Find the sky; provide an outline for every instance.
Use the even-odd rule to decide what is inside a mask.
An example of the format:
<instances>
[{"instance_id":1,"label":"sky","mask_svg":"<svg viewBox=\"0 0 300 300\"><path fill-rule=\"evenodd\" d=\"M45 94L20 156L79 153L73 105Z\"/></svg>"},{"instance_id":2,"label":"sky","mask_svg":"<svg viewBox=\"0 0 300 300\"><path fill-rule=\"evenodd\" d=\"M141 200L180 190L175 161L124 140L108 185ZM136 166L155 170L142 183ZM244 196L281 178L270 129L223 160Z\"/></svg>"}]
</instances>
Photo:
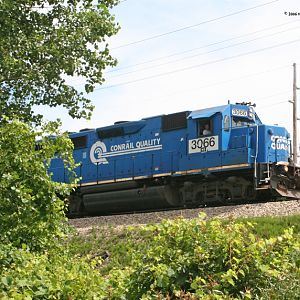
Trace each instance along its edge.
<instances>
[{"instance_id":1,"label":"sky","mask_svg":"<svg viewBox=\"0 0 300 300\"><path fill-rule=\"evenodd\" d=\"M83 128L94 128L110 125L117 121L133 121L152 116L223 105L229 101L233 103L247 101L256 104L256 111L263 123L284 126L291 132L292 126L292 104L287 101L292 100L293 72L293 63L297 63L298 73L298 84L300 88L300 0L294 0L124 0L111 11L122 28L118 34L108 40L112 54L119 62L115 68L105 70L105 84L97 87L93 93L87 95L95 106L91 121L71 119L63 109L46 109L42 112L48 120L61 119L63 124L62 129L75 132ZM73 78L68 83L80 90L84 87L80 78Z\"/></svg>"}]
</instances>

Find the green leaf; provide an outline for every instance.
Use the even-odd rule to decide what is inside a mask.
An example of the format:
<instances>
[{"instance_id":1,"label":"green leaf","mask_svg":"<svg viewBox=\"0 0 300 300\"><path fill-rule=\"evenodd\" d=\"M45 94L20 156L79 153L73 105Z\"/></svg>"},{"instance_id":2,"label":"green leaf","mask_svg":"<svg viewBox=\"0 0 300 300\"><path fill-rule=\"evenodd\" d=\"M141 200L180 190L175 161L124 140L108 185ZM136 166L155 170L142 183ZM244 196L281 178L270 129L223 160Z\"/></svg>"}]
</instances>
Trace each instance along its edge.
<instances>
[{"instance_id":1,"label":"green leaf","mask_svg":"<svg viewBox=\"0 0 300 300\"><path fill-rule=\"evenodd\" d=\"M66 1L62 0L48 1L38 1L30 0L15 2L8 0L1 0L0 5L0 16L1 24L0 36L1 40L0 55L1 59L0 64L0 107L1 115L5 115L11 119L16 117L26 122L35 122L40 125L42 116L34 112L33 106L45 105L49 108L59 106L66 108L72 118L89 118L93 109L91 102L73 87L66 84L65 77L80 76L85 82L85 89L87 93L92 92L96 84L102 84L104 80L103 71L108 66L114 67L117 62L110 54L105 39L114 35L118 32L119 28L109 10L119 1L109 0L101 1L97 6L91 1Z\"/></svg>"},{"instance_id":2,"label":"green leaf","mask_svg":"<svg viewBox=\"0 0 300 300\"><path fill-rule=\"evenodd\" d=\"M10 282L9 278L5 277L3 277L2 276L1 281L5 286L8 286L9 284L9 280Z\"/></svg>"}]
</instances>

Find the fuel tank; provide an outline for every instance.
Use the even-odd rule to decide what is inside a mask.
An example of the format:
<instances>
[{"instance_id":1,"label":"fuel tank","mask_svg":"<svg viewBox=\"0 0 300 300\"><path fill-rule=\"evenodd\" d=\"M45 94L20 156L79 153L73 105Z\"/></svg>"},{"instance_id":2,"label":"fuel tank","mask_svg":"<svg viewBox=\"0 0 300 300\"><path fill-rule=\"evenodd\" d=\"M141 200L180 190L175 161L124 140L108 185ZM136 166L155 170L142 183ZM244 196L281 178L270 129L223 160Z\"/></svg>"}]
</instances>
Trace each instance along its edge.
<instances>
[{"instance_id":1,"label":"fuel tank","mask_svg":"<svg viewBox=\"0 0 300 300\"><path fill-rule=\"evenodd\" d=\"M87 213L92 215L95 214L102 214L118 212L137 211L152 209L159 209L179 206L180 202L179 197L174 197L174 193L170 192L170 186L151 186L149 187L134 188L125 190L119 190L100 192L91 193L83 195L83 201L84 207Z\"/></svg>"}]
</instances>

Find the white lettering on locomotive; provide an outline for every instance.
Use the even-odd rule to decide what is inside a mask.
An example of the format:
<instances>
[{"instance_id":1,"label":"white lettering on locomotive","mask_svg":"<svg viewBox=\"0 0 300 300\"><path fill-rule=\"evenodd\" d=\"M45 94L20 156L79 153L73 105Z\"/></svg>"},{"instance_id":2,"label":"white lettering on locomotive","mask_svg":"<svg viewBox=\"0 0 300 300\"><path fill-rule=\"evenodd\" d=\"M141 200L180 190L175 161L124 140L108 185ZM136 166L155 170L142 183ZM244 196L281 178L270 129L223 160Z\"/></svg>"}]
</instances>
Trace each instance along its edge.
<instances>
[{"instance_id":1,"label":"white lettering on locomotive","mask_svg":"<svg viewBox=\"0 0 300 300\"><path fill-rule=\"evenodd\" d=\"M284 136L277 136L273 135L271 138L271 148L275 150L283 150L288 151L288 139Z\"/></svg>"},{"instance_id":2,"label":"white lettering on locomotive","mask_svg":"<svg viewBox=\"0 0 300 300\"><path fill-rule=\"evenodd\" d=\"M153 139L141 141L136 142L136 148L143 148L150 147L160 144L160 138L156 138L154 139Z\"/></svg>"},{"instance_id":3,"label":"white lettering on locomotive","mask_svg":"<svg viewBox=\"0 0 300 300\"><path fill-rule=\"evenodd\" d=\"M248 117L248 110L234 108L233 110L232 108L232 114L233 116Z\"/></svg>"},{"instance_id":4,"label":"white lettering on locomotive","mask_svg":"<svg viewBox=\"0 0 300 300\"><path fill-rule=\"evenodd\" d=\"M188 151L189 154L206 152L218 150L218 136L209 136L211 137L206 137L195 139L189 140L189 144Z\"/></svg>"},{"instance_id":5,"label":"white lettering on locomotive","mask_svg":"<svg viewBox=\"0 0 300 300\"><path fill-rule=\"evenodd\" d=\"M111 152L117 151L121 151L130 149L134 149L134 146L132 142L127 142L127 143L116 145L111 146L110 149Z\"/></svg>"},{"instance_id":6,"label":"white lettering on locomotive","mask_svg":"<svg viewBox=\"0 0 300 300\"><path fill-rule=\"evenodd\" d=\"M104 143L99 141L94 144L91 149L90 154L90 158L93 164L107 164L108 162L107 158L115 156L130 154L134 154L142 152L160 150L162 149L162 145L160 143L161 138L153 138L155 139L150 139L134 142L127 141L126 143L111 145L108 153Z\"/></svg>"}]
</instances>

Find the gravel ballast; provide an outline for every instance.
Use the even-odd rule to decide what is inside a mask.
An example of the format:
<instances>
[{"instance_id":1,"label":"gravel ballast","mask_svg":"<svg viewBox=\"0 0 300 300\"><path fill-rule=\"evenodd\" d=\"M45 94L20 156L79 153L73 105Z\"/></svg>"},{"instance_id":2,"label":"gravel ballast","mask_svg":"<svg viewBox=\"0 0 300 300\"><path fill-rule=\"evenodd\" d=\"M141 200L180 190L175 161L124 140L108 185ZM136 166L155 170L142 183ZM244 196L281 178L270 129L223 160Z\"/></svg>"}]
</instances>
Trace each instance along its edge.
<instances>
[{"instance_id":1,"label":"gravel ballast","mask_svg":"<svg viewBox=\"0 0 300 300\"><path fill-rule=\"evenodd\" d=\"M69 220L69 224L75 227L79 233L86 233L96 227L111 226L120 226L144 224L155 223L159 222L164 219L173 219L178 217L189 218L196 218L202 211L206 214L208 218L218 217L219 218L233 218L248 217L271 216L282 216L300 214L300 200L294 200L292 201L272 202L227 206L177 210L172 210L155 212L139 213L116 215L107 216L89 217Z\"/></svg>"}]
</instances>

